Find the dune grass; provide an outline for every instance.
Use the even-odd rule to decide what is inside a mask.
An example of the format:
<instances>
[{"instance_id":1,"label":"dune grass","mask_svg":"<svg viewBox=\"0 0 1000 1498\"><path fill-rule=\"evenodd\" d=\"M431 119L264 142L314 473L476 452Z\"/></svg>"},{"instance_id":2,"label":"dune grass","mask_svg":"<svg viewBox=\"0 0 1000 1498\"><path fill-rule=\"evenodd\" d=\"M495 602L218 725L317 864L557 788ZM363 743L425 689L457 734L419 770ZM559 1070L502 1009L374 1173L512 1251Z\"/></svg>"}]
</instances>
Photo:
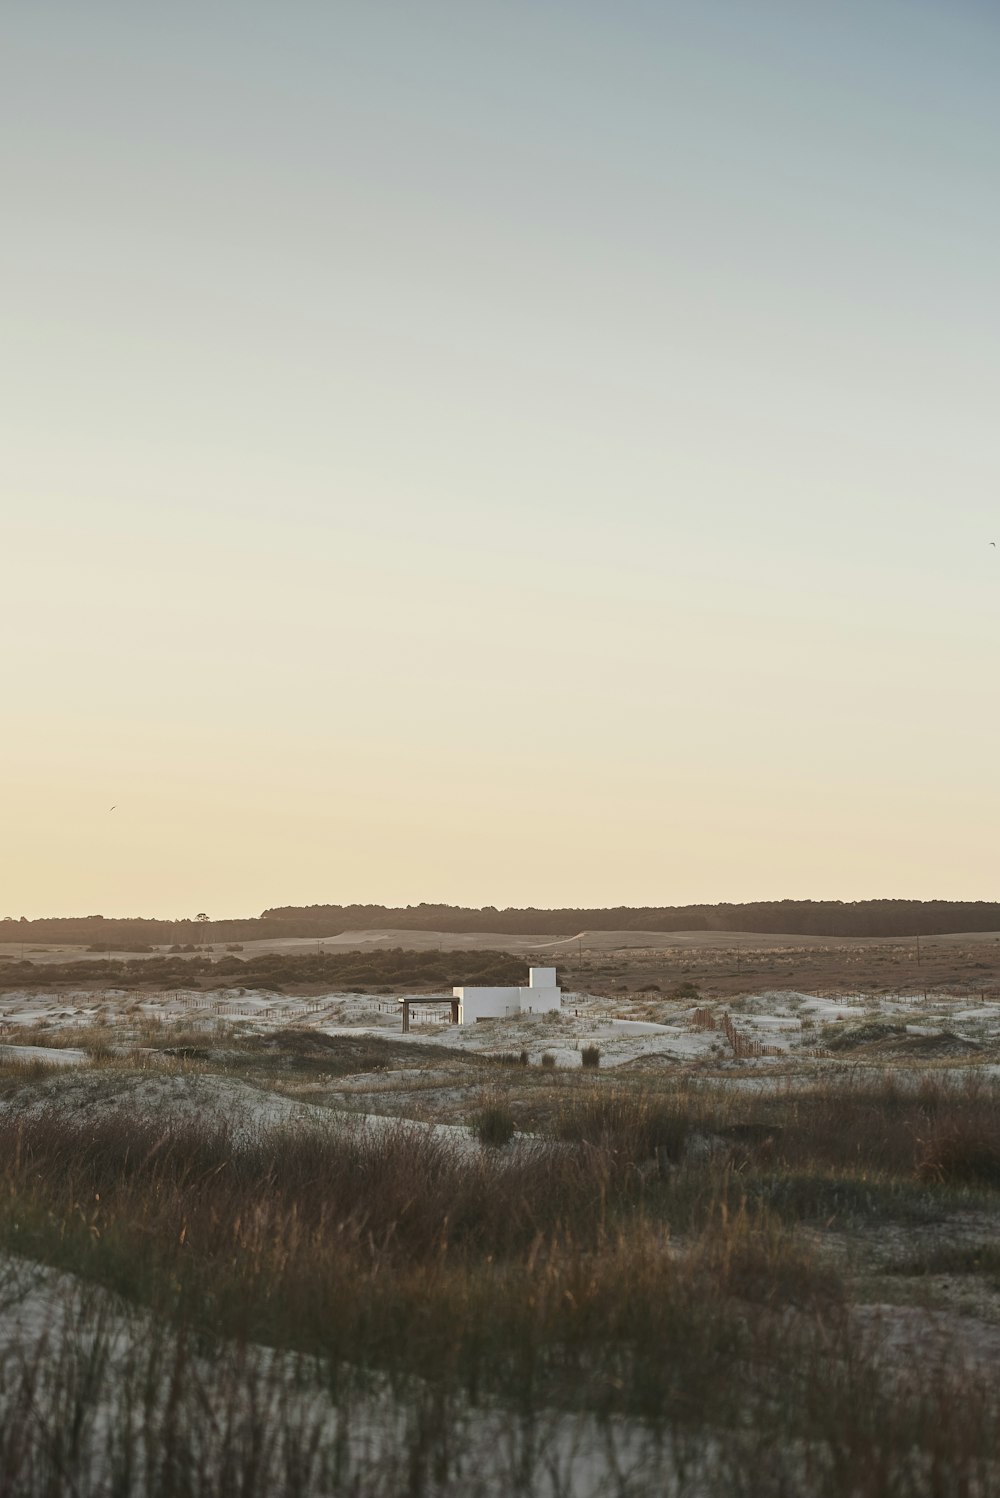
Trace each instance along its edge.
<instances>
[{"instance_id":1,"label":"dune grass","mask_svg":"<svg viewBox=\"0 0 1000 1498\"><path fill-rule=\"evenodd\" d=\"M470 1421L503 1420L509 1463L497 1492L542 1493L563 1436L541 1435L540 1416L593 1422L609 1442L624 1430L644 1432L659 1465L608 1493L888 1495L991 1494L1000 1490L997 1388L971 1369L899 1363L857 1330L842 1273L801 1223L940 1213L959 1199L997 1208L992 1164L999 1096L990 1082L899 1085L890 1078L836 1076L797 1092L754 1094L694 1085L668 1088L577 1072L550 1078L556 1104L553 1139L513 1150L461 1148L444 1135L400 1126L240 1129L199 1117L182 1124L121 1112L76 1121L60 1108L0 1113L0 1248L68 1272L149 1319L138 1363L125 1376L100 1334L70 1329L13 1369L0 1359L0 1493L59 1492L57 1468L107 1473L113 1447L114 1486L76 1485L81 1494L303 1493L473 1493L486 1470L469 1462ZM393 1434L371 1469L358 1467L343 1421L357 1426L376 1391ZM149 1406L111 1440L92 1411L100 1400ZM995 1274L995 1257L944 1251L921 1262ZM288 1403L302 1379L338 1406L342 1420ZM506 1090L479 1099L514 1122ZM141 1430L158 1432L156 1457Z\"/></svg>"},{"instance_id":2,"label":"dune grass","mask_svg":"<svg viewBox=\"0 0 1000 1498\"><path fill-rule=\"evenodd\" d=\"M480 1101L479 1106L470 1118L470 1126L475 1136L481 1144L487 1147L500 1148L510 1143L515 1134L515 1120L506 1099L499 1093L487 1093Z\"/></svg>"},{"instance_id":3,"label":"dune grass","mask_svg":"<svg viewBox=\"0 0 1000 1498\"><path fill-rule=\"evenodd\" d=\"M565 1447L565 1421L588 1421L612 1447L624 1429L656 1457L653 1468L606 1493L680 1493L696 1468L706 1493L931 1494L991 1492L998 1414L990 1389L958 1369L902 1380L852 1330L840 1275L773 1214L717 1200L681 1242L647 1211L649 1188L634 1168L593 1147L468 1156L434 1137L400 1130L330 1133L272 1130L240 1143L226 1130L117 1117L80 1127L53 1113L0 1126L0 1236L5 1246L102 1287L141 1319L124 1363L115 1348L123 1312L109 1318L98 1300L14 1368L0 1360L0 1464L10 1493L50 1494L70 1469L80 1494L297 1493L553 1493L546 1475ZM383 1431L374 1466L362 1469L346 1432L371 1418L374 1399ZM475 1447L485 1428L503 1433L506 1446ZM115 1408L109 1432L94 1410Z\"/></svg>"},{"instance_id":4,"label":"dune grass","mask_svg":"<svg viewBox=\"0 0 1000 1498\"><path fill-rule=\"evenodd\" d=\"M335 1132L276 1130L239 1144L225 1128L182 1127L165 1132L154 1123L116 1116L78 1126L53 1113L0 1123L0 1234L6 1245L219 1335L241 1337L389 1371L459 1376L463 1387L500 1389L519 1398L552 1397L572 1367L575 1399L609 1356L615 1365L614 1400L625 1410L667 1395L679 1372L664 1349L684 1346L685 1386L690 1389L695 1347L703 1348L705 1375L714 1378L717 1349L738 1343L743 1320L727 1304L734 1293L763 1306L817 1287L816 1303L837 1300L831 1277L777 1225L745 1211L710 1222L682 1256L643 1206L648 1187L597 1153L542 1149L513 1157L489 1151L470 1159L439 1137L402 1130Z\"/></svg>"}]
</instances>

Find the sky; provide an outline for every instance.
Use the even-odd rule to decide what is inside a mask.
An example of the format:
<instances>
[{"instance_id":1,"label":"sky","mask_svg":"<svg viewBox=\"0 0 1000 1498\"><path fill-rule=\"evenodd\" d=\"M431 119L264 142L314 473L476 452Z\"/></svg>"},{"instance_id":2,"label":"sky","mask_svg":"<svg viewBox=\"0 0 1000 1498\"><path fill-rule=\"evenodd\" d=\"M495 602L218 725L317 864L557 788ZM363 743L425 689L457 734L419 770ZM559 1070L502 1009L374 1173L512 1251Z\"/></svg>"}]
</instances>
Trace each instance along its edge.
<instances>
[{"instance_id":1,"label":"sky","mask_svg":"<svg viewBox=\"0 0 1000 1498\"><path fill-rule=\"evenodd\" d=\"M1000 397L1000 10L979 0L619 0L327 0L179 0L167 7L98 0L10 0L0 11L0 914L242 915L276 904L365 901L560 906L799 898L999 898L1000 716L997 693L1000 595Z\"/></svg>"}]
</instances>

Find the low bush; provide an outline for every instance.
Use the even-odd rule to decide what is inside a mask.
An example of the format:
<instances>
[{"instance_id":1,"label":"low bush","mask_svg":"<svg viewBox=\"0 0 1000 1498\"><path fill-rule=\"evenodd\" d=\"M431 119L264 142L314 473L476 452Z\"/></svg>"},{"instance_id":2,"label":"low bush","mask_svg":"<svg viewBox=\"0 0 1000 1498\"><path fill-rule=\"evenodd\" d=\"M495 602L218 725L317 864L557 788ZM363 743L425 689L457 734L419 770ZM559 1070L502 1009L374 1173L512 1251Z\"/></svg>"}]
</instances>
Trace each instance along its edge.
<instances>
[{"instance_id":1,"label":"low bush","mask_svg":"<svg viewBox=\"0 0 1000 1498\"><path fill-rule=\"evenodd\" d=\"M595 1045L589 1045L581 1048L581 1063L584 1068L593 1069L598 1068L600 1062L601 1052L599 1046Z\"/></svg>"},{"instance_id":2,"label":"low bush","mask_svg":"<svg viewBox=\"0 0 1000 1498\"><path fill-rule=\"evenodd\" d=\"M701 998L701 992L697 985L690 981L685 981L675 985L669 993L668 997L674 1000L680 1000L698 1002Z\"/></svg>"},{"instance_id":3,"label":"low bush","mask_svg":"<svg viewBox=\"0 0 1000 1498\"><path fill-rule=\"evenodd\" d=\"M823 1044L831 1051L849 1050L875 1042L905 1035L906 1029L904 1024L880 1020L871 1020L859 1025L845 1028L839 1025L830 1025L823 1028Z\"/></svg>"},{"instance_id":4,"label":"low bush","mask_svg":"<svg viewBox=\"0 0 1000 1498\"><path fill-rule=\"evenodd\" d=\"M503 1147L509 1144L515 1133L515 1122L509 1106L501 1099L490 1099L485 1102L472 1117L470 1125L474 1134L482 1145L493 1148Z\"/></svg>"}]
</instances>

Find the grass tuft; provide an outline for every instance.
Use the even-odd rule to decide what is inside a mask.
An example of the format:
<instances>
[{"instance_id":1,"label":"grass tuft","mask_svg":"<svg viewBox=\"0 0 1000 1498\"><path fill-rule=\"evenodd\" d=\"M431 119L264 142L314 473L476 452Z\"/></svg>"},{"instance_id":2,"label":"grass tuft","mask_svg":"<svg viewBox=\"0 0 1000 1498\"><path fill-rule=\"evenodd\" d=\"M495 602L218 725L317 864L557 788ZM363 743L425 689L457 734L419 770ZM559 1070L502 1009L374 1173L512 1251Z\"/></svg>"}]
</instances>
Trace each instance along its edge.
<instances>
[{"instance_id":1,"label":"grass tuft","mask_svg":"<svg viewBox=\"0 0 1000 1498\"><path fill-rule=\"evenodd\" d=\"M512 1112L504 1100L497 1098L491 1098L484 1101L470 1121L470 1126L475 1136L483 1146L494 1148L500 1148L509 1144L515 1134L515 1122Z\"/></svg>"}]
</instances>

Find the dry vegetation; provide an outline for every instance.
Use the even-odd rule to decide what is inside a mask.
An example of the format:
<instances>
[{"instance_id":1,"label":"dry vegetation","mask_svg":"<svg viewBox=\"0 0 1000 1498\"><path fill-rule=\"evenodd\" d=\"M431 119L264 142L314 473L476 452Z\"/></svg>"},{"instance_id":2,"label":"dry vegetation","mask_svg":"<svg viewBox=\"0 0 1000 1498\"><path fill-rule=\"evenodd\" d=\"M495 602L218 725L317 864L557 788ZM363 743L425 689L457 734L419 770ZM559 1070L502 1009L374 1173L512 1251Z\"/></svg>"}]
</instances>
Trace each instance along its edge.
<instances>
[{"instance_id":1,"label":"dry vegetation","mask_svg":"<svg viewBox=\"0 0 1000 1498\"><path fill-rule=\"evenodd\" d=\"M977 992L1000 990L1000 936L988 935L966 939L947 937L894 939L849 940L805 945L762 936L750 944L687 946L664 950L624 950L606 953L569 953L559 971L566 987L602 994L626 993L655 999L687 990L692 997L731 998L752 989L799 989L811 992L870 991L892 990Z\"/></svg>"},{"instance_id":2,"label":"dry vegetation","mask_svg":"<svg viewBox=\"0 0 1000 1498\"><path fill-rule=\"evenodd\" d=\"M781 1010L799 1047L761 1064L742 1060L711 1027L723 1007L749 1028L774 1007L752 996L772 987L858 995L902 986L916 951L814 948L740 953L740 989L725 951L589 955L562 980L614 997L594 1013L697 1027L707 1044L623 1061L611 1021L548 1017L472 1050L311 1017L310 1000L243 1021L209 1005L156 1015L157 994L25 1009L0 1060L0 1498L308 1495L575 1498L744 1495L870 1498L987 1498L1000 1492L1000 1096L990 1004L998 978L988 944L920 958L942 964L923 1027L918 1008L851 1004L836 1022L793 1001ZM381 978L405 969L406 954L378 953Z\"/></svg>"},{"instance_id":3,"label":"dry vegetation","mask_svg":"<svg viewBox=\"0 0 1000 1498\"><path fill-rule=\"evenodd\" d=\"M730 999L752 988L833 992L847 989L978 992L1000 989L1000 933L968 937L796 939L737 936L713 933L700 946L688 936L674 947L661 935L655 947L628 946L604 951L603 944L561 943L555 948L522 946L516 951L415 949L401 945L356 950L315 947L306 951L254 942L208 945L182 952L165 948L145 956L122 953L88 954L80 948L0 946L0 987L56 991L65 986L101 989L114 985L138 988L210 985L215 988L255 987L278 992L312 992L333 986L358 992L449 991L452 985L520 983L527 960L557 961L563 987L595 994L646 996L652 1001L671 995Z\"/></svg>"},{"instance_id":4,"label":"dry vegetation","mask_svg":"<svg viewBox=\"0 0 1000 1498\"><path fill-rule=\"evenodd\" d=\"M946 1359L905 1357L860 1314L867 1303L925 1305L943 1276L979 1293L979 1330L1000 1321L994 1236L1000 1211L1000 1090L988 1077L839 1070L794 1087L740 1091L706 1074L649 1078L523 1065L519 1053L453 1060L444 1091L464 1075L461 1110L483 1148L408 1127L287 1126L235 1131L223 1118L69 1111L59 1103L63 1075L36 1059L0 1067L0 1238L9 1260L52 1266L83 1288L47 1339L0 1355L0 1493L52 1494L70 1470L78 1494L577 1493L586 1471L609 1493L991 1494L1000 1490L996 1384L971 1337ZM232 1078L337 1104L354 1075L427 1067L435 1048L370 1038L157 1032L157 1046L119 1054L101 1025L72 1038L93 1053L94 1084L110 1098L138 1076ZM362 1454L346 1433L374 1422L381 1435ZM581 1442L591 1451L582 1469L568 1461Z\"/></svg>"},{"instance_id":5,"label":"dry vegetation","mask_svg":"<svg viewBox=\"0 0 1000 1498\"><path fill-rule=\"evenodd\" d=\"M239 953L191 949L193 955L166 952L136 957L109 955L99 961L80 955L60 961L58 952L48 952L45 961L10 954L0 958L0 988L57 990L64 985L106 988L113 985L162 988L196 986L204 979L213 987L231 988L250 987L276 992L324 990L334 986L359 992L406 990L416 992L445 989L459 983L489 985L516 984L523 980L524 961L504 953L486 950L469 952L413 951L396 947L364 951L335 951Z\"/></svg>"}]
</instances>

